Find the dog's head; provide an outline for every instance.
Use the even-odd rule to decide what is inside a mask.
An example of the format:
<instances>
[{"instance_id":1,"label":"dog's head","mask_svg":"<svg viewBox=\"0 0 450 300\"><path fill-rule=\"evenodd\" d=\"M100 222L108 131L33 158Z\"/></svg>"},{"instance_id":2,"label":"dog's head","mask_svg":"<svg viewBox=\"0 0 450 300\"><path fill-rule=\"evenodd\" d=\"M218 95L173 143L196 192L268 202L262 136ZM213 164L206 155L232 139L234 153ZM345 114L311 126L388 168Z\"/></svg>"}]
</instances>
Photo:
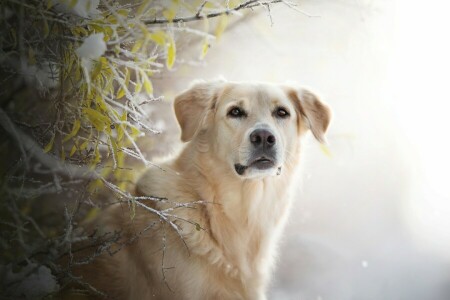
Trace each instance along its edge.
<instances>
[{"instance_id":1,"label":"dog's head","mask_svg":"<svg viewBox=\"0 0 450 300\"><path fill-rule=\"evenodd\" d=\"M283 167L290 164L293 160L293 155L297 155L300 136L309 129L319 142L325 142L325 135L330 119L330 109L310 91L297 87L258 83L236 83L221 81L195 83L192 87L176 97L174 106L176 115L182 131L181 139L185 142L195 140L200 146L201 151L210 152L218 163L224 163L242 178L259 178L280 173Z\"/></svg>"}]
</instances>

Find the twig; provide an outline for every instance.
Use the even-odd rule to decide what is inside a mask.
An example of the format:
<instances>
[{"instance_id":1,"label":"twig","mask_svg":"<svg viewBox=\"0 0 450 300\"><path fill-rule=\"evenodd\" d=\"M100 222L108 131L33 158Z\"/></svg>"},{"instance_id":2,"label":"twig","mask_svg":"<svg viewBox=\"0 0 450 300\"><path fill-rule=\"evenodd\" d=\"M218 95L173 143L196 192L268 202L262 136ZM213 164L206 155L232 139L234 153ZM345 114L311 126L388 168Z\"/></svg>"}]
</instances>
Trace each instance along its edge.
<instances>
[{"instance_id":1,"label":"twig","mask_svg":"<svg viewBox=\"0 0 450 300\"><path fill-rule=\"evenodd\" d=\"M184 17L174 18L173 20L163 19L143 20L144 24L148 25L159 24L163 24L183 22L188 22L201 20L205 18L212 18L220 16L225 14L227 15L232 13L237 12L243 9L248 9L263 5L276 3L285 2L284 0L272 0L266 1L250 0L239 5L234 8L222 10L220 11L204 15L197 14L193 16L188 17Z\"/></svg>"}]
</instances>

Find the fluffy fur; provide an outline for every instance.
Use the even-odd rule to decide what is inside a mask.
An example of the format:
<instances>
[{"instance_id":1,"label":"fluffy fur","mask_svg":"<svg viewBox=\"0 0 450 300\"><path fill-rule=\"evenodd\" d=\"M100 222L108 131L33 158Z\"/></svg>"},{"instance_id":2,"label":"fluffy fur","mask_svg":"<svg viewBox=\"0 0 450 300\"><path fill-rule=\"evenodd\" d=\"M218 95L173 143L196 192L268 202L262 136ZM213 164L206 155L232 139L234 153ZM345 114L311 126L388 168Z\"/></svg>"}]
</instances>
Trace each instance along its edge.
<instances>
[{"instance_id":1,"label":"fluffy fur","mask_svg":"<svg viewBox=\"0 0 450 300\"><path fill-rule=\"evenodd\" d=\"M170 219L180 228L179 233L166 222L160 220L158 216L137 205L135 218L131 220L127 209L118 205L110 209L97 223L103 231L121 230L128 238L141 231L145 231L138 240L112 256L104 255L98 258L94 264L79 271L92 285L118 299L264 299L280 234L287 217L291 202L290 191L299 162L301 145L300 138L309 128L322 143L330 120L330 109L312 93L301 88L261 83L236 83L220 81L197 83L177 97L174 104L175 112L182 131L181 138L186 144L179 156L157 167L150 168L143 174L137 184L137 194L164 197L169 201L142 201L153 208L160 210L172 207L171 201L182 203L194 203L187 207L177 208L169 213L177 216ZM247 164L252 158L252 146L249 141L249 134L258 127L272 131L277 141L273 167L267 169L249 168L240 176L233 166L237 163ZM237 106L243 108L248 115L244 118L230 118L229 110ZM275 116L277 107L282 107L290 113L286 119Z\"/></svg>"}]
</instances>

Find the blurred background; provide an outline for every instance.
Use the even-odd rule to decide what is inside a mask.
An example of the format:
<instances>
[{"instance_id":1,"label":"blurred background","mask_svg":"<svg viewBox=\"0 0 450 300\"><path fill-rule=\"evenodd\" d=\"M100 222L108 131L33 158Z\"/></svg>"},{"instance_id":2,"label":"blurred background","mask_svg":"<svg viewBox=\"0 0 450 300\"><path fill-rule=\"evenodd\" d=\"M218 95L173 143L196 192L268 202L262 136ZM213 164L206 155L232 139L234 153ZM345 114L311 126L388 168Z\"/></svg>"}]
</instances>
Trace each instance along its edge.
<instances>
[{"instance_id":1,"label":"blurred background","mask_svg":"<svg viewBox=\"0 0 450 300\"><path fill-rule=\"evenodd\" d=\"M153 81L169 100L195 79L209 79L221 76L233 81L250 80L278 82L295 81L318 92L333 109L334 116L328 136L328 154L320 148L317 142L310 136L305 139L302 174L292 213L284 235L276 271L270 291L269 299L309 299L313 300L366 299L450 299L450 191L449 186L450 152L448 116L450 105L449 79L450 59L448 4L436 0L424 2L401 0L392 1L382 0L302 0L297 12L282 5L272 5L270 14L265 10L248 16L236 26L231 26L206 56L204 65L180 66L177 72L166 74L166 79ZM176 136L168 103L155 107L154 121L168 130L160 137ZM167 153L167 143L161 143L161 152ZM169 113L161 114L163 107Z\"/></svg>"}]
</instances>

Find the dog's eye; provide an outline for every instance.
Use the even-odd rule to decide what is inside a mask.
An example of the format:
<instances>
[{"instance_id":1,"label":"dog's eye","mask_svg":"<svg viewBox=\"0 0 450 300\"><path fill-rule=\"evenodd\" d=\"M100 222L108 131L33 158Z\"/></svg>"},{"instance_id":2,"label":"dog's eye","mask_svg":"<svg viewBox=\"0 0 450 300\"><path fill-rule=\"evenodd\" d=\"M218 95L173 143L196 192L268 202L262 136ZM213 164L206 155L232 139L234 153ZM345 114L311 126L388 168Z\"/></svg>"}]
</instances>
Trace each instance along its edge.
<instances>
[{"instance_id":1,"label":"dog's eye","mask_svg":"<svg viewBox=\"0 0 450 300\"><path fill-rule=\"evenodd\" d=\"M285 118L289 117L290 114L289 113L287 110L281 107L280 107L278 108L277 108L275 112L276 116L281 118Z\"/></svg>"},{"instance_id":2,"label":"dog's eye","mask_svg":"<svg viewBox=\"0 0 450 300\"><path fill-rule=\"evenodd\" d=\"M234 107L229 110L227 115L233 118L238 118L245 117L248 115L245 112L245 111L238 107Z\"/></svg>"}]
</instances>

